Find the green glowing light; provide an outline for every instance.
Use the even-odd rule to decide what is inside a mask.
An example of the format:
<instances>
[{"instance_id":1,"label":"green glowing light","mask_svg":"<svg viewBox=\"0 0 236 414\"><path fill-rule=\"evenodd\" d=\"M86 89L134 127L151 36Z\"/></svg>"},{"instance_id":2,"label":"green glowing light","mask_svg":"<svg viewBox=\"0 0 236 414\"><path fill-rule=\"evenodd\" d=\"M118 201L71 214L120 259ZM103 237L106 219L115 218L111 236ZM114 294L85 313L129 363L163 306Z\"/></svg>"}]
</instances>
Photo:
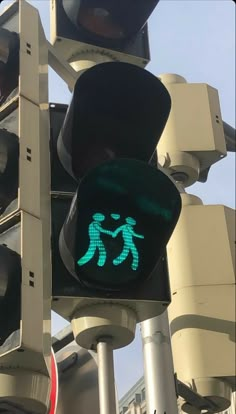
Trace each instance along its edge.
<instances>
[{"instance_id":1,"label":"green glowing light","mask_svg":"<svg viewBox=\"0 0 236 414\"><path fill-rule=\"evenodd\" d=\"M132 254L133 258L131 266L133 270L137 270L139 263L139 256L138 251L134 243L133 238L134 237L144 239L144 236L136 233L134 232L133 227L136 223L136 220L131 217L127 217L126 220L126 224L122 225L114 232L112 237L116 237L119 233L120 232L122 232L124 243L123 249L121 253L118 257L113 260L113 264L116 266L120 264L127 259L127 258L130 252Z\"/></svg>"},{"instance_id":2,"label":"green glowing light","mask_svg":"<svg viewBox=\"0 0 236 414\"><path fill-rule=\"evenodd\" d=\"M81 266L89 262L94 256L96 252L97 249L99 253L99 255L97 265L101 267L105 265L106 259L106 250L103 242L100 237L101 233L104 233L112 236L112 232L108 230L106 230L101 226L100 222L104 221L105 217L102 213L97 213L93 215L93 217L94 221L89 225L89 229L88 229L90 241L90 244L88 249L84 256L80 258L77 262L79 266Z\"/></svg>"},{"instance_id":3,"label":"green glowing light","mask_svg":"<svg viewBox=\"0 0 236 414\"><path fill-rule=\"evenodd\" d=\"M118 214L113 214L115 213L111 214L111 216L114 220L118 220L120 217L120 215Z\"/></svg>"},{"instance_id":4,"label":"green glowing light","mask_svg":"<svg viewBox=\"0 0 236 414\"><path fill-rule=\"evenodd\" d=\"M121 225L113 232L109 230L105 229L101 226L101 222L105 220L105 216L100 213L95 213L93 216L93 221L89 224L88 231L90 242L87 252L77 261L78 266L82 266L91 261L98 250L99 255L97 263L98 266L101 267L105 265L107 257L107 252L104 244L101 238L102 233L112 236L115 239L120 232L123 239L123 248L121 252L112 262L114 266L118 266L126 260L131 253L132 259L131 267L134 271L138 269L139 263L139 254L134 242L133 238L135 237L140 239L144 239L143 235L135 233L133 229L136 224L136 220L131 217L127 217L125 220L126 223ZM114 213L110 215L114 220L118 220L120 218L120 214L114 214Z\"/></svg>"}]
</instances>

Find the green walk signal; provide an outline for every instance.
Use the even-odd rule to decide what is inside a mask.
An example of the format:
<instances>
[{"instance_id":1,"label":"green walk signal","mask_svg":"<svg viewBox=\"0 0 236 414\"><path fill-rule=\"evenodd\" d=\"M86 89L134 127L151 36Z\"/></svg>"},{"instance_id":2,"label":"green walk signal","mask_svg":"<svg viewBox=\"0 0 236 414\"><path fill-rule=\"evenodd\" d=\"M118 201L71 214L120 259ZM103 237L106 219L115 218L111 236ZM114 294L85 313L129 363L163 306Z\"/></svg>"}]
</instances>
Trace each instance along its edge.
<instances>
[{"instance_id":1,"label":"green walk signal","mask_svg":"<svg viewBox=\"0 0 236 414\"><path fill-rule=\"evenodd\" d=\"M114 232L104 229L100 224L100 222L104 221L105 217L102 213L95 213L93 216L93 221L89 225L89 247L87 251L84 256L77 261L78 266L82 266L91 260L94 256L98 249L99 255L97 265L101 267L105 265L107 254L106 249L102 240L101 239L101 233L107 234L115 238L121 231L123 236L124 245L123 249L120 255L113 260L113 265L117 266L127 259L130 252L134 258L133 259L131 267L133 270L137 270L139 263L139 254L134 242L133 237L144 238L144 236L135 233L132 227L136 224L136 220L131 217L125 218L126 224L120 225ZM119 219L120 216L116 214L111 214L111 217L118 217Z\"/></svg>"},{"instance_id":2,"label":"green walk signal","mask_svg":"<svg viewBox=\"0 0 236 414\"><path fill-rule=\"evenodd\" d=\"M103 233L112 236L113 234L111 231L104 229L100 223L106 219L104 215L100 213L95 213L93 216L93 221L89 225L88 229L89 239L89 247L87 251L84 256L77 261L78 266L82 266L91 260L94 256L97 249L99 254L97 265L101 267L105 265L106 259L107 254L106 249L102 240L101 239L101 234Z\"/></svg>"},{"instance_id":3,"label":"green walk signal","mask_svg":"<svg viewBox=\"0 0 236 414\"><path fill-rule=\"evenodd\" d=\"M142 162L136 160L118 159L104 164L92 170L82 181L80 185L67 220L62 228L60 249L61 255L68 270L85 286L91 286L99 290L121 290L149 278L150 274L161 257L178 218L181 206L180 195L175 186L164 173ZM72 260L67 261L65 251L68 256L68 245ZM145 189L140 184L141 178L145 183ZM75 236L71 242L73 232Z\"/></svg>"}]
</instances>

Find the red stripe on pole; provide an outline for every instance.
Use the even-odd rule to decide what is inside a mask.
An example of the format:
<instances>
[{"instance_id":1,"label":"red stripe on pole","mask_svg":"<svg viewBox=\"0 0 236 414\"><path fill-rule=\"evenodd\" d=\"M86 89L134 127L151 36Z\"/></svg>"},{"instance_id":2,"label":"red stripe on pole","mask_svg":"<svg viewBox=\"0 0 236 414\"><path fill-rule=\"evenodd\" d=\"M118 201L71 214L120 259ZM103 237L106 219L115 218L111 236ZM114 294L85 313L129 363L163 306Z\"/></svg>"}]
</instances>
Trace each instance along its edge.
<instances>
[{"instance_id":1,"label":"red stripe on pole","mask_svg":"<svg viewBox=\"0 0 236 414\"><path fill-rule=\"evenodd\" d=\"M52 348L51 359L51 384L50 403L50 409L49 414L56 414L57 403L58 397L58 374L57 365L54 352Z\"/></svg>"}]
</instances>

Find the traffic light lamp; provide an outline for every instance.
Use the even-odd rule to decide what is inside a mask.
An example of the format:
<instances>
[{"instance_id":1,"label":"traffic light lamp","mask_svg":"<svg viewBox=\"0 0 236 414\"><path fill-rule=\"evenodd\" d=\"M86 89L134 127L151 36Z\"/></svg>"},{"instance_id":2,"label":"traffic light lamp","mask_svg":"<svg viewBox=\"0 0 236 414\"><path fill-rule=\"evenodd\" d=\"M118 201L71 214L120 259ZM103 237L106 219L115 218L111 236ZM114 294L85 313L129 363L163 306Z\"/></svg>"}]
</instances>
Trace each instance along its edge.
<instances>
[{"instance_id":1,"label":"traffic light lamp","mask_svg":"<svg viewBox=\"0 0 236 414\"><path fill-rule=\"evenodd\" d=\"M131 288L147 279L164 251L167 242L172 232L179 213L179 199L176 195L176 190L172 182L161 172L140 161L128 159L116 159L91 170L81 182L61 234L60 242L60 251L67 268L83 286L97 290L108 292L119 291ZM145 190L140 183L140 176L145 184ZM67 260L68 250L71 254L71 260ZM74 266L70 267L73 262Z\"/></svg>"},{"instance_id":2,"label":"traffic light lamp","mask_svg":"<svg viewBox=\"0 0 236 414\"><path fill-rule=\"evenodd\" d=\"M0 214L1 216L10 203L17 198L18 187L19 155L19 138L15 133L15 129L13 125L13 120L17 120L16 111L13 110L5 116L6 111L2 111L0 122ZM0 109L6 101L10 99L13 91L18 87L19 71L19 46L20 48L19 34L0 27Z\"/></svg>"},{"instance_id":3,"label":"traffic light lamp","mask_svg":"<svg viewBox=\"0 0 236 414\"><path fill-rule=\"evenodd\" d=\"M15 346L20 344L20 339L19 334L21 314L21 258L18 249L14 250L8 247L10 239L14 237L16 226L11 226L9 221L4 218L9 214L13 212L12 205L17 203L19 180L19 139L16 133L14 124L18 123L16 110L12 104L5 110L10 95L18 85L19 69L19 35L6 29L0 28L0 120L0 222L0 227L1 231L0 238L1 243L0 248L0 284L1 288L0 301L0 355L10 348L7 338L15 332L14 338ZM13 221L15 225L19 221L16 217Z\"/></svg>"},{"instance_id":4,"label":"traffic light lamp","mask_svg":"<svg viewBox=\"0 0 236 414\"><path fill-rule=\"evenodd\" d=\"M72 64L76 69L81 68L73 65L82 61L88 62L89 61L100 63L109 60L121 61L133 63L139 66L144 67L150 59L147 29L147 20L157 5L160 0L136 0L138 1L126 0L119 1L113 0L51 0L51 43L60 51L64 58Z\"/></svg>"},{"instance_id":5,"label":"traffic light lamp","mask_svg":"<svg viewBox=\"0 0 236 414\"><path fill-rule=\"evenodd\" d=\"M143 69L127 63L115 62L100 64L89 69L77 80L72 99L57 141L57 154L51 153L52 160L58 158L78 187L72 201L71 190L53 192L52 207L53 309L68 320L79 307L106 301L130 306L138 315L138 320L143 320L161 313L170 301L169 281L165 257L165 247L177 222L181 206L180 196L174 184L165 174L148 164L154 153L168 117L171 104L169 94L159 79ZM52 174L56 174L55 168Z\"/></svg>"},{"instance_id":6,"label":"traffic light lamp","mask_svg":"<svg viewBox=\"0 0 236 414\"><path fill-rule=\"evenodd\" d=\"M62 0L62 6L67 16L73 24L76 30L83 35L94 44L94 42L106 47L108 45L113 46L122 45L123 43L128 41L141 30L148 18L156 6L159 0L139 0L135 2L135 7L132 0L125 0L118 2L115 0L83 0L79 2L74 1Z\"/></svg>"},{"instance_id":7,"label":"traffic light lamp","mask_svg":"<svg viewBox=\"0 0 236 414\"><path fill-rule=\"evenodd\" d=\"M19 44L20 46L19 38L19 34L15 32L10 31L1 27L0 30L0 66L0 104L1 106L9 96L14 89L18 86L19 68Z\"/></svg>"},{"instance_id":8,"label":"traffic light lamp","mask_svg":"<svg viewBox=\"0 0 236 414\"><path fill-rule=\"evenodd\" d=\"M82 178L90 169L103 162L116 158L134 158L148 162L156 148L157 141L160 137L168 117L170 109L170 98L168 92L159 80L147 71L136 66L120 62L98 64L84 73L78 80L75 85L73 97L57 144L59 158L66 171L77 179Z\"/></svg>"},{"instance_id":9,"label":"traffic light lamp","mask_svg":"<svg viewBox=\"0 0 236 414\"><path fill-rule=\"evenodd\" d=\"M3 245L0 245L0 328L0 349L10 335L14 332L18 335L20 327L21 301L20 297L21 285L21 262L20 255ZM6 343L4 349L5 351L7 348Z\"/></svg>"},{"instance_id":10,"label":"traffic light lamp","mask_svg":"<svg viewBox=\"0 0 236 414\"><path fill-rule=\"evenodd\" d=\"M17 198L18 187L19 181L18 173L19 169L19 140L18 136L11 132L6 130L3 124L3 128L1 128L1 122L0 125L0 188L0 214L2 215L9 205L13 201Z\"/></svg>"}]
</instances>

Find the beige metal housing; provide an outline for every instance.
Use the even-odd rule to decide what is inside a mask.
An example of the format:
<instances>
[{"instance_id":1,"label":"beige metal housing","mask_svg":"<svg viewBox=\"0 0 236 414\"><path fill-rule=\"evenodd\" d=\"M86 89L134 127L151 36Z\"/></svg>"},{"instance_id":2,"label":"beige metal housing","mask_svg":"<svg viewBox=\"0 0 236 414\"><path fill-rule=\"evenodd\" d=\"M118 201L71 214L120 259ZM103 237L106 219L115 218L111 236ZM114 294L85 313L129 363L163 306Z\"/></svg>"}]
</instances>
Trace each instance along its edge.
<instances>
[{"instance_id":1,"label":"beige metal housing","mask_svg":"<svg viewBox=\"0 0 236 414\"><path fill-rule=\"evenodd\" d=\"M136 314L132 309L118 304L109 304L101 303L96 305L92 305L83 308L76 311L72 318L72 322L71 323L75 340L81 346L88 349L96 350L98 341L102 338L109 338L109 342L112 346L113 349L124 347L133 341L135 335L136 321Z\"/></svg>"},{"instance_id":2,"label":"beige metal housing","mask_svg":"<svg viewBox=\"0 0 236 414\"><path fill-rule=\"evenodd\" d=\"M200 200L194 196L182 194L183 205L181 215L167 248L170 279L172 294L172 302L168 309L172 339L172 345L175 370L179 380L188 384L200 394L220 403L223 410L230 406L231 391L235 389L235 316L235 210L220 205L212 206L203 206Z\"/></svg>"},{"instance_id":3,"label":"beige metal housing","mask_svg":"<svg viewBox=\"0 0 236 414\"><path fill-rule=\"evenodd\" d=\"M226 146L224 134L218 94L217 90L206 84L188 84L184 78L180 76L171 74L164 74L159 77L169 91L171 97L172 105L171 111L165 128L157 147L158 155L158 160L162 167L167 168L171 174L181 174L183 183L186 187L191 185L199 179L200 174L214 163L226 156Z\"/></svg>"}]
</instances>

